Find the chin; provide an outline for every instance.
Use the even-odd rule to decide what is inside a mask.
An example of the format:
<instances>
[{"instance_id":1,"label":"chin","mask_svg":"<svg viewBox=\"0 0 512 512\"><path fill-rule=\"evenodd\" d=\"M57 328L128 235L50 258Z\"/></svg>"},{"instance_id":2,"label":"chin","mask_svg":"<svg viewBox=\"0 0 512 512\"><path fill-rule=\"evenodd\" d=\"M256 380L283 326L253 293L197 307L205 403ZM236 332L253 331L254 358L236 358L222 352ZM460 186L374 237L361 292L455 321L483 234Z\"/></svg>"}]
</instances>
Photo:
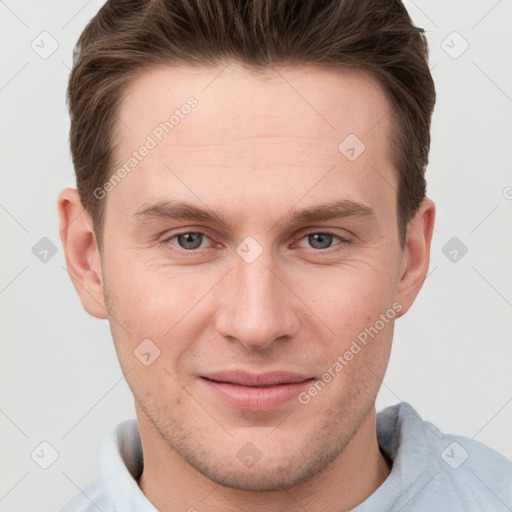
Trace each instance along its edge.
<instances>
[{"instance_id":1,"label":"chin","mask_svg":"<svg viewBox=\"0 0 512 512\"><path fill-rule=\"evenodd\" d=\"M236 468L235 472L233 467L227 468L217 466L214 470L206 470L206 468L197 468L203 475L219 485L230 488L248 491L269 492L281 490L290 488L300 484L313 476L314 472L308 471L308 469L295 463L274 468L267 467L260 461L257 465L250 468Z\"/></svg>"}]
</instances>

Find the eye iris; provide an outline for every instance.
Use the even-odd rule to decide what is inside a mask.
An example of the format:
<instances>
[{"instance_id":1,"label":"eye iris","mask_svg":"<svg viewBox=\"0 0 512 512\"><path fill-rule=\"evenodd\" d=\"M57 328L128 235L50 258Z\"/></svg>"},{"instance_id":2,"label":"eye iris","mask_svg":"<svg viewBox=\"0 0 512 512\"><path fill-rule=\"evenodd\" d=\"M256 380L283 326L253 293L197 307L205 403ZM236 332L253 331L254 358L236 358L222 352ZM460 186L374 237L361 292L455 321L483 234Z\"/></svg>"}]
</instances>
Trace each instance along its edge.
<instances>
[{"instance_id":1,"label":"eye iris","mask_svg":"<svg viewBox=\"0 0 512 512\"><path fill-rule=\"evenodd\" d=\"M202 237L201 233L186 233L178 235L178 242L181 247L185 249L197 249L201 245Z\"/></svg>"},{"instance_id":2,"label":"eye iris","mask_svg":"<svg viewBox=\"0 0 512 512\"><path fill-rule=\"evenodd\" d=\"M319 249L323 249L327 248L331 245L333 236L329 234L325 233L316 233L308 236L308 240L312 247Z\"/></svg>"}]
</instances>

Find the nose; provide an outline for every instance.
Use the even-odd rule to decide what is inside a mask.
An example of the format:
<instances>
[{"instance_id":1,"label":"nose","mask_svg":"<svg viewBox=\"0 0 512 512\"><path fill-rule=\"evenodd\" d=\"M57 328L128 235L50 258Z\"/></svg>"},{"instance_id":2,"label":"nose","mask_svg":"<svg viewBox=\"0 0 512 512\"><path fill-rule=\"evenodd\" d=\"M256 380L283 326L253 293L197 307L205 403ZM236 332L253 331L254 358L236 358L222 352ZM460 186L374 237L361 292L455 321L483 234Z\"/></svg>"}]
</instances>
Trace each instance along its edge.
<instances>
[{"instance_id":1,"label":"nose","mask_svg":"<svg viewBox=\"0 0 512 512\"><path fill-rule=\"evenodd\" d=\"M294 295L283 271L272 261L272 257L261 256L254 262L248 263L236 255L233 257L235 267L227 277L220 292L219 307L217 314L217 330L224 337L231 340L236 340L249 349L262 350L271 346L274 341L292 338L297 335L300 327L299 317L297 313L300 302Z\"/></svg>"}]
</instances>

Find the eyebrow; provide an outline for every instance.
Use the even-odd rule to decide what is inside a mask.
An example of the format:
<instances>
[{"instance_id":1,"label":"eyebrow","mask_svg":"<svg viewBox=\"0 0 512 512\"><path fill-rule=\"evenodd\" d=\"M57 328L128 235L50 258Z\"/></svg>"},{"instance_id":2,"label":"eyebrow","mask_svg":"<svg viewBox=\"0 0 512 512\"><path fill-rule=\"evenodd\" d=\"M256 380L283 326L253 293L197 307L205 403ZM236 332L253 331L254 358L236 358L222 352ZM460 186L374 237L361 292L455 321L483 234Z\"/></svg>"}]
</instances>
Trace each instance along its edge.
<instances>
[{"instance_id":1,"label":"eyebrow","mask_svg":"<svg viewBox=\"0 0 512 512\"><path fill-rule=\"evenodd\" d=\"M144 204L132 215L138 223L144 223L156 220L180 220L204 222L221 226L227 230L232 232L232 227L228 221L211 209L199 207L189 203L172 199L164 199ZM361 203L346 199L340 199L328 203L316 205L300 210L292 210L281 218L288 224L294 225L352 217L361 217L376 218L376 213L372 208Z\"/></svg>"}]
</instances>

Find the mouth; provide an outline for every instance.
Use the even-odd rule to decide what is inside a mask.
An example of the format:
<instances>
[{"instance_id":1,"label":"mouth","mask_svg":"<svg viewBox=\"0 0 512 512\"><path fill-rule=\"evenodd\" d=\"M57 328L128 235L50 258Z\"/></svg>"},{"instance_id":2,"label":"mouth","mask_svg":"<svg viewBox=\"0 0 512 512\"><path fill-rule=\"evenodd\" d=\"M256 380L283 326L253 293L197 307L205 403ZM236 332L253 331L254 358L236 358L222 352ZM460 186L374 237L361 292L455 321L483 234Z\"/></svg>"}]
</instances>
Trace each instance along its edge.
<instances>
[{"instance_id":1,"label":"mouth","mask_svg":"<svg viewBox=\"0 0 512 512\"><path fill-rule=\"evenodd\" d=\"M290 372L274 372L258 375L240 371L230 371L213 373L200 377L208 389L218 399L229 405L238 409L257 412L273 410L283 406L291 400L297 397L299 393L313 382L316 378Z\"/></svg>"}]
</instances>

